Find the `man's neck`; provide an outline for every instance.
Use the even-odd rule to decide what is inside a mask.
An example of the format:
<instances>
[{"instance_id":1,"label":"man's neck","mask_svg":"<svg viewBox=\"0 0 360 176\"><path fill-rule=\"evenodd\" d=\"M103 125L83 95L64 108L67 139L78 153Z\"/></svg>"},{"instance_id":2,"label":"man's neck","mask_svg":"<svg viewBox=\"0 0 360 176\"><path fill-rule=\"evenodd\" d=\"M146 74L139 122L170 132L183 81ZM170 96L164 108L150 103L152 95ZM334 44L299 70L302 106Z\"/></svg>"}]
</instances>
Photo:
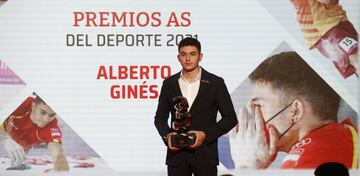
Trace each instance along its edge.
<instances>
[{"instance_id":1,"label":"man's neck","mask_svg":"<svg viewBox=\"0 0 360 176\"><path fill-rule=\"evenodd\" d=\"M190 71L182 70L182 73L184 77L187 81L192 82L196 80L198 75L200 71L200 66L198 66L198 67Z\"/></svg>"},{"instance_id":2,"label":"man's neck","mask_svg":"<svg viewBox=\"0 0 360 176\"><path fill-rule=\"evenodd\" d=\"M320 119L325 119L320 117L314 116L311 117L307 118L308 119L307 121L304 119L305 120L303 125L300 128L298 138L300 140L305 136L312 131L322 127L330 123L333 123L337 121L333 119L323 120Z\"/></svg>"},{"instance_id":3,"label":"man's neck","mask_svg":"<svg viewBox=\"0 0 360 176\"><path fill-rule=\"evenodd\" d=\"M322 120L320 119L325 119L317 116L311 115L305 115L304 117L307 119L304 119L300 122L296 122L292 128L288 133L288 134L283 136L281 140L285 141L278 147L279 152L280 151L289 152L292 146L298 142L304 137L312 131L317 129L327 124L332 123L337 121L335 120Z\"/></svg>"},{"instance_id":4,"label":"man's neck","mask_svg":"<svg viewBox=\"0 0 360 176\"><path fill-rule=\"evenodd\" d=\"M292 128L292 129L288 131L288 133L280 138L279 142L278 151L289 152L291 148L294 144L298 142L298 138L296 137L298 134L298 129L299 129L298 125L295 124Z\"/></svg>"}]
</instances>

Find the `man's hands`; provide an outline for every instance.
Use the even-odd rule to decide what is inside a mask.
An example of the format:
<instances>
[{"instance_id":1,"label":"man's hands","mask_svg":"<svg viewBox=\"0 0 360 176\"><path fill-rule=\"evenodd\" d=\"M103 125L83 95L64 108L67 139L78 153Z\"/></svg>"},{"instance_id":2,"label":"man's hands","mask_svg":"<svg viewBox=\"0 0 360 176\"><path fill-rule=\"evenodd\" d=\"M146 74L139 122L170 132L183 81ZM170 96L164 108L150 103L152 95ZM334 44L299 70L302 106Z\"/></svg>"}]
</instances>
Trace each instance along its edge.
<instances>
[{"instance_id":1,"label":"man's hands","mask_svg":"<svg viewBox=\"0 0 360 176\"><path fill-rule=\"evenodd\" d=\"M170 136L174 134L178 134L176 132L172 132L167 135L168 147L171 151L176 152L174 151L178 151L182 148L173 147L172 144Z\"/></svg>"},{"instance_id":2,"label":"man's hands","mask_svg":"<svg viewBox=\"0 0 360 176\"><path fill-rule=\"evenodd\" d=\"M206 136L204 132L202 131L198 131L192 130L194 131L190 131L187 133L194 133L196 137L194 144L190 145L188 148L192 149L196 149L197 148L203 144L206 138ZM172 132L167 135L168 146L170 150L174 152L180 150L181 150L181 148L173 147L171 141L170 136L173 134L177 134L176 132Z\"/></svg>"},{"instance_id":3,"label":"man's hands","mask_svg":"<svg viewBox=\"0 0 360 176\"><path fill-rule=\"evenodd\" d=\"M247 109L245 108L240 108L238 117L239 123L230 133L230 143L231 151L236 168L267 168L272 162L277 152L276 148L279 140L279 136L275 128L271 126L269 128L269 139L267 139L266 130L262 113L259 106L255 105L249 105Z\"/></svg>"},{"instance_id":4,"label":"man's hands","mask_svg":"<svg viewBox=\"0 0 360 176\"><path fill-rule=\"evenodd\" d=\"M52 157L54 161L54 170L57 171L69 171L69 165L68 163L65 155L61 144L54 142L49 142L47 146L49 153Z\"/></svg>"},{"instance_id":5,"label":"man's hands","mask_svg":"<svg viewBox=\"0 0 360 176\"><path fill-rule=\"evenodd\" d=\"M194 144L189 146L190 147L188 148L195 149L202 145L204 142L206 138L206 136L204 132L202 131L189 131L189 133L194 133L196 137L196 139Z\"/></svg>"},{"instance_id":6,"label":"man's hands","mask_svg":"<svg viewBox=\"0 0 360 176\"><path fill-rule=\"evenodd\" d=\"M21 146L17 143L6 133L0 140L1 140L2 144L3 144L5 149L8 153L11 160L11 164L13 165L20 164L24 162L26 158L26 155L22 146Z\"/></svg>"}]
</instances>

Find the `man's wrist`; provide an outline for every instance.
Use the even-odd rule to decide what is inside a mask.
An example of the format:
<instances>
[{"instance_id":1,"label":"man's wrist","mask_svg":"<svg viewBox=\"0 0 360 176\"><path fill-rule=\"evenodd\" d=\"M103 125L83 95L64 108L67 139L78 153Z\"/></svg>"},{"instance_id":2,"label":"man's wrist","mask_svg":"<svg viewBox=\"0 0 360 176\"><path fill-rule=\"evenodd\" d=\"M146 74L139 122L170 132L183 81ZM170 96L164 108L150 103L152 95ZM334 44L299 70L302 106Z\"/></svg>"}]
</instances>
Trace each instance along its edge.
<instances>
[{"instance_id":1,"label":"man's wrist","mask_svg":"<svg viewBox=\"0 0 360 176\"><path fill-rule=\"evenodd\" d=\"M170 135L174 134L172 133L174 132L171 132L169 133L165 136L163 136L163 139L166 144L167 146L170 139Z\"/></svg>"}]
</instances>

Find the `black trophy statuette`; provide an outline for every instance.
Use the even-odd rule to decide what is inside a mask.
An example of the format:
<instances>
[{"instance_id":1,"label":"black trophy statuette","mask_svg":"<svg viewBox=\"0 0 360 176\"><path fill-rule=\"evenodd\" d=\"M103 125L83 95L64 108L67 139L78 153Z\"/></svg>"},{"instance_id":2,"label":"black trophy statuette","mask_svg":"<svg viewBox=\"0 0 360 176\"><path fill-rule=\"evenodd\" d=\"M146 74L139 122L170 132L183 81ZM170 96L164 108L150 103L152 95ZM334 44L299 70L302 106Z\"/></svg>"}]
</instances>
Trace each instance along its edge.
<instances>
[{"instance_id":1,"label":"black trophy statuette","mask_svg":"<svg viewBox=\"0 0 360 176\"><path fill-rule=\"evenodd\" d=\"M173 147L179 147L177 148L183 147L187 147L195 143L196 135L193 133L188 133L189 129L188 129L191 124L191 115L188 111L189 105L186 98L181 96L178 96L173 99L173 102L175 110L175 118L173 122L172 123L172 127L177 134L172 134L170 137L171 142Z\"/></svg>"}]
</instances>

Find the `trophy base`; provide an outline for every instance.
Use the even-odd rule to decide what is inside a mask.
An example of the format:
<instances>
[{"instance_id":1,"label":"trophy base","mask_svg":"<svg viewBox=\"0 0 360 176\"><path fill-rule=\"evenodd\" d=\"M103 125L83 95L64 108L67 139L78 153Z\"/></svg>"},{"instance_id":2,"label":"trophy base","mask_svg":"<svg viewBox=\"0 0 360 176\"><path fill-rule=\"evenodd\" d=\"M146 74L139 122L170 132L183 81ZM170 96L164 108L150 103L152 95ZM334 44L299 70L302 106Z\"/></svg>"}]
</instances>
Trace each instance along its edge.
<instances>
[{"instance_id":1,"label":"trophy base","mask_svg":"<svg viewBox=\"0 0 360 176\"><path fill-rule=\"evenodd\" d=\"M179 148L183 147L187 147L195 143L196 137L195 133L178 133L176 134L172 134L170 137L172 146L175 147Z\"/></svg>"}]
</instances>

